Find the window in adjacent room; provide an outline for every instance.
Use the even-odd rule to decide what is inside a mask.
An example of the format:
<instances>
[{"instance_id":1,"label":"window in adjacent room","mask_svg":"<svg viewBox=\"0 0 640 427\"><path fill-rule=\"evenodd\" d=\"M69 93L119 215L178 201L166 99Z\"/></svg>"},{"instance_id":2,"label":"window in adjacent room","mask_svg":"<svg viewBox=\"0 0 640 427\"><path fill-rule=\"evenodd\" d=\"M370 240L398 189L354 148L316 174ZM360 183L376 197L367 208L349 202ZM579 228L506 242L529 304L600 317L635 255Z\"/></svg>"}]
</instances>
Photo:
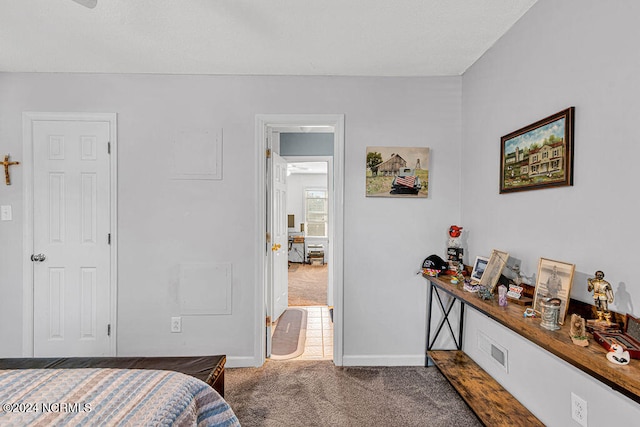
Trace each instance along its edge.
<instances>
[{"instance_id":1,"label":"window in adjacent room","mask_svg":"<svg viewBox=\"0 0 640 427\"><path fill-rule=\"evenodd\" d=\"M328 233L328 195L326 189L305 189L305 232L307 237L327 237Z\"/></svg>"}]
</instances>

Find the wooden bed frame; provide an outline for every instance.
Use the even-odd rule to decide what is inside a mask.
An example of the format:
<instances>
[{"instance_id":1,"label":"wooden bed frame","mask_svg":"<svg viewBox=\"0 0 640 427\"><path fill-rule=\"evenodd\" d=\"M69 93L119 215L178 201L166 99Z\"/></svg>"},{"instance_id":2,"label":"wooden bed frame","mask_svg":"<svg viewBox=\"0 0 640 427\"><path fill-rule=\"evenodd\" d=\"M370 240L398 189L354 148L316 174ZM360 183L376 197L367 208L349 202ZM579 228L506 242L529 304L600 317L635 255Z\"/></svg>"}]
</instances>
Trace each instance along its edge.
<instances>
[{"instance_id":1,"label":"wooden bed frame","mask_svg":"<svg viewBox=\"0 0 640 427\"><path fill-rule=\"evenodd\" d=\"M30 369L95 368L144 369L169 370L186 374L197 378L209 384L224 398L224 366L226 362L226 355L216 355L212 356L184 357L82 357L60 358L8 358L0 359L0 369Z\"/></svg>"}]
</instances>

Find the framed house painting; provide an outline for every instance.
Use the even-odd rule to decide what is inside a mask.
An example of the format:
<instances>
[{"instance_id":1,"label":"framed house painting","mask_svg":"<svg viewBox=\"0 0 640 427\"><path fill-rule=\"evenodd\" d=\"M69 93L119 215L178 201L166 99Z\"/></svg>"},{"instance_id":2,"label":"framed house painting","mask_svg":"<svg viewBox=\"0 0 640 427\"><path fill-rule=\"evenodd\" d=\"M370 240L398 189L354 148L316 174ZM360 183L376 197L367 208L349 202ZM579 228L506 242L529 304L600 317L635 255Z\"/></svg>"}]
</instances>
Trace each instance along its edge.
<instances>
[{"instance_id":1,"label":"framed house painting","mask_svg":"<svg viewBox=\"0 0 640 427\"><path fill-rule=\"evenodd\" d=\"M366 147L366 197L428 198L428 190L429 172L428 168L429 160L429 148L425 147Z\"/></svg>"},{"instance_id":2,"label":"framed house painting","mask_svg":"<svg viewBox=\"0 0 640 427\"><path fill-rule=\"evenodd\" d=\"M574 130L574 106L566 109L509 134L501 137L500 172L500 193L504 193L562 186L573 186Z\"/></svg>"}]
</instances>

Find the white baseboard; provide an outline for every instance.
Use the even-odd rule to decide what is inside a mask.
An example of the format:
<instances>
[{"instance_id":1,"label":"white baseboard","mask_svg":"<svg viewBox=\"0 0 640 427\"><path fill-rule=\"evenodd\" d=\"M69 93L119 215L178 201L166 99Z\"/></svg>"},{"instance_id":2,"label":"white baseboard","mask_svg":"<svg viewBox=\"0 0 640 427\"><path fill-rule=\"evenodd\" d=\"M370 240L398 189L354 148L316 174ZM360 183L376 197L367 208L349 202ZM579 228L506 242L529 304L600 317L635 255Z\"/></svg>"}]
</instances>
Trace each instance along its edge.
<instances>
[{"instance_id":1,"label":"white baseboard","mask_svg":"<svg viewBox=\"0 0 640 427\"><path fill-rule=\"evenodd\" d=\"M377 355L355 356L345 356L343 358L343 366L425 366L425 355ZM257 359L253 357L239 357L227 356L227 360L225 366L226 368L259 367Z\"/></svg>"},{"instance_id":2,"label":"white baseboard","mask_svg":"<svg viewBox=\"0 0 640 427\"><path fill-rule=\"evenodd\" d=\"M257 361L257 359L253 357L239 357L227 356L226 362L225 364L225 368L230 368L253 367L257 367L261 366Z\"/></svg>"},{"instance_id":3,"label":"white baseboard","mask_svg":"<svg viewBox=\"0 0 640 427\"><path fill-rule=\"evenodd\" d=\"M421 355L379 355L353 356L343 355L343 366L425 366L425 355L419 354Z\"/></svg>"}]
</instances>

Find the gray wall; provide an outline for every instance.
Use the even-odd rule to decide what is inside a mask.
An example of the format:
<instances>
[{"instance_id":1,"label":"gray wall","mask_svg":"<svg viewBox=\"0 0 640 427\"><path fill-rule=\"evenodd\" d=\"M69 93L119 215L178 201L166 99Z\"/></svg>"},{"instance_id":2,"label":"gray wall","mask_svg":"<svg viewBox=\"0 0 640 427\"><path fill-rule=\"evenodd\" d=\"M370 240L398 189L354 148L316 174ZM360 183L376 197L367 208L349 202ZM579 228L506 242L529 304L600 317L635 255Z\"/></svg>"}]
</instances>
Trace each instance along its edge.
<instances>
[{"instance_id":1,"label":"gray wall","mask_svg":"<svg viewBox=\"0 0 640 427\"><path fill-rule=\"evenodd\" d=\"M423 258L430 253L444 253L448 225L459 222L460 156L461 114L461 78L351 78L51 74L4 73L0 75L0 151L9 152L22 162L22 111L118 112L119 200L118 355L141 355L225 353L230 365L252 365L257 361L254 349L256 329L262 323L255 312L256 225L263 214L255 210L257 179L253 168L257 154L255 135L255 114L346 114L344 207L345 211L344 364L420 364L424 360L426 282L415 274ZM22 347L22 169L13 167L13 187L0 186L0 204L12 204L14 221L0 223L0 356L21 356ZM428 146L432 151L430 198L421 200L365 198L365 146ZM176 299L177 267L184 262L230 262L233 270L232 315L183 317L182 334L170 334L170 319L179 308ZM171 181L172 140L184 130L213 131L223 127L223 181Z\"/></svg>"},{"instance_id":2,"label":"gray wall","mask_svg":"<svg viewBox=\"0 0 640 427\"><path fill-rule=\"evenodd\" d=\"M612 309L640 315L640 291L637 285L637 243L640 239L636 208L636 164L640 154L636 121L640 115L640 56L638 52L640 3L633 0L614 2L567 0L561 1L541 0L463 76L462 201L462 224L468 231L468 250L470 257L490 254L492 248L504 250L522 260L522 269L529 274L536 274L540 256L577 265L571 296L593 304L586 282L599 268L604 271L618 298ZM471 311L466 330L465 350L548 425L573 426L570 415L570 393L574 392L587 400L589 425L597 426L640 419L640 406L533 345ZM576 107L574 186L499 195L500 137L570 106ZM508 374L492 363L476 346L478 330L508 348L510 365Z\"/></svg>"}]
</instances>

